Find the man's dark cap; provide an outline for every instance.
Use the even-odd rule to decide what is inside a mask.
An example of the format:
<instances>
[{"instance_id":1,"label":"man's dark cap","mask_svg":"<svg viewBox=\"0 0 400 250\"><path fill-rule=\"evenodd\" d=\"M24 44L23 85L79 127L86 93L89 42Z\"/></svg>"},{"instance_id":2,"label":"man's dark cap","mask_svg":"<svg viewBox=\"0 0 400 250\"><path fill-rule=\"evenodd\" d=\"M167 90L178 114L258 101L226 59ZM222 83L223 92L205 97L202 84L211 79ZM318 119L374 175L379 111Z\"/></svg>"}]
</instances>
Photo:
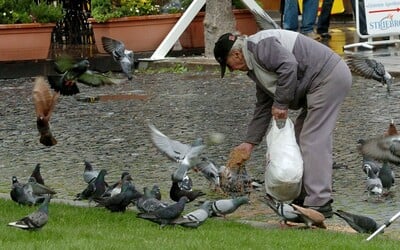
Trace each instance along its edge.
<instances>
[{"instance_id":1,"label":"man's dark cap","mask_svg":"<svg viewBox=\"0 0 400 250\"><path fill-rule=\"evenodd\" d=\"M219 63L221 67L221 77L222 79L225 73L227 64L226 61L229 53L233 45L237 38L238 37L231 33L226 33L221 36L215 44L214 50L214 54L215 58Z\"/></svg>"}]
</instances>

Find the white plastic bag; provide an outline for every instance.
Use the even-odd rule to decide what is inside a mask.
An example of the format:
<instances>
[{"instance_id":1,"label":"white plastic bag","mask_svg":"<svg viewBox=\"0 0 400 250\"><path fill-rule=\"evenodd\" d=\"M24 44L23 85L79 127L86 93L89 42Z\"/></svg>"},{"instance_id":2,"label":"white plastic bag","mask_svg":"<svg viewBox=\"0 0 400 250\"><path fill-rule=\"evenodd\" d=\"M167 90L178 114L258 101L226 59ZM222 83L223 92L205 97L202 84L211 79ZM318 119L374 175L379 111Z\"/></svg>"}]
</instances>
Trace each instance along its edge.
<instances>
[{"instance_id":1,"label":"white plastic bag","mask_svg":"<svg viewBox=\"0 0 400 250\"><path fill-rule=\"evenodd\" d=\"M282 201L289 201L298 197L301 191L303 171L303 162L299 146L296 141L293 122L287 117L284 128L279 129L274 118L272 122L272 126L266 137L268 149L266 154L267 162L265 176L265 185L267 193L277 200Z\"/></svg>"}]
</instances>

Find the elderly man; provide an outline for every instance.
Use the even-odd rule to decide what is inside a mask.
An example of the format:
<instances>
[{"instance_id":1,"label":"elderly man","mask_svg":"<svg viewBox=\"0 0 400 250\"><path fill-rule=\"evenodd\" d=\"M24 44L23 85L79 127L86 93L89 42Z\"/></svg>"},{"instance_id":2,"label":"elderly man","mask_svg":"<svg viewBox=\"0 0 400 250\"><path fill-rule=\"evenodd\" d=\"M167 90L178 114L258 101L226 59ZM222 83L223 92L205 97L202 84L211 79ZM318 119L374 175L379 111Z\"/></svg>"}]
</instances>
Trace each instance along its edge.
<instances>
[{"instance_id":1,"label":"elderly man","mask_svg":"<svg viewBox=\"0 0 400 250\"><path fill-rule=\"evenodd\" d=\"M235 147L233 151L247 152L243 157L243 162L249 158L254 147L261 142L266 133L272 117L276 119L286 119L288 115L288 109L301 110L295 122L296 138L300 147L304 163L303 186L303 193L293 202L299 205L312 208L324 214L329 219L333 214L331 205L332 201L332 147L333 133L340 107L351 86L352 76L348 67L341 57L326 46L297 32L280 30L265 30L248 37L230 33L222 35L215 44L214 53L216 60L221 64L221 77L223 77L227 66L231 70L247 71L248 76L255 82L257 99L253 116L247 128L247 135L243 143Z\"/></svg>"}]
</instances>

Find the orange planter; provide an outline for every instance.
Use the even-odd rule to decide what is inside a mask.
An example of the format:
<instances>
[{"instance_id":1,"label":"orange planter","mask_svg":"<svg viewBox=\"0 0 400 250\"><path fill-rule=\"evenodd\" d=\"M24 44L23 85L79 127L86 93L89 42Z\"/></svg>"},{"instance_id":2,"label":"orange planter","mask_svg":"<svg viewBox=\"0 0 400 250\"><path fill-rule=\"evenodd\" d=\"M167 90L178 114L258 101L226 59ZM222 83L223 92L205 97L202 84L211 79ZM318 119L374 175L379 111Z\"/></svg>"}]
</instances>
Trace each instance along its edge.
<instances>
[{"instance_id":1,"label":"orange planter","mask_svg":"<svg viewBox=\"0 0 400 250\"><path fill-rule=\"evenodd\" d=\"M205 46L204 39L204 27L203 22L205 14L204 12L200 12L194 19L188 27L181 36L179 40L183 48L202 48ZM250 35L256 33L258 29L257 23L256 23L252 13L248 10L244 9L235 9L233 11L236 21L236 30L239 31L243 34Z\"/></svg>"},{"instance_id":2,"label":"orange planter","mask_svg":"<svg viewBox=\"0 0 400 250\"><path fill-rule=\"evenodd\" d=\"M160 15L135 16L111 19L104 23L98 23L92 18L89 19L93 29L96 44L97 48L100 53L106 53L103 48L101 38L103 36L110 37L124 42L126 48L136 52L155 51L157 48L173 27L182 15L180 14L162 14Z\"/></svg>"},{"instance_id":3,"label":"orange planter","mask_svg":"<svg viewBox=\"0 0 400 250\"><path fill-rule=\"evenodd\" d=\"M0 61L34 60L43 59L47 59L51 42L51 34L56 24L51 23L49 24L29 23L27 24L0 24Z\"/></svg>"}]
</instances>

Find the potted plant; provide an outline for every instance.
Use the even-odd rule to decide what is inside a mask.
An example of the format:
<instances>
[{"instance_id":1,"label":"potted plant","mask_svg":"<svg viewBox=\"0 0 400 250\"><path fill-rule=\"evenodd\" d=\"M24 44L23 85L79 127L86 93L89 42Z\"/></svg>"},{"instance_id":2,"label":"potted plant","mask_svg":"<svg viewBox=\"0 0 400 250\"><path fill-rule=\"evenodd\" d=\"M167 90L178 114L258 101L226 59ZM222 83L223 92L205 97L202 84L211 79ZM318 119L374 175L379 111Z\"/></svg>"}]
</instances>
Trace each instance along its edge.
<instances>
[{"instance_id":1,"label":"potted plant","mask_svg":"<svg viewBox=\"0 0 400 250\"><path fill-rule=\"evenodd\" d=\"M47 59L51 41L51 34L58 20L62 19L63 15L62 5L55 1L48 2L45 0L38 1L30 0L0 0L0 60L1 61L28 60Z\"/></svg>"},{"instance_id":2,"label":"potted plant","mask_svg":"<svg viewBox=\"0 0 400 250\"><path fill-rule=\"evenodd\" d=\"M191 23L183 33L179 40L183 48L204 48L205 45L204 40L204 27L203 23L205 14L204 12L199 12ZM243 34L250 35L256 33L258 30L258 26L255 20L253 15L246 7L241 0L232 0L232 10L236 20L236 30L240 31ZM182 7L186 8L193 0L185 0L185 6ZM255 1L261 6L263 5L257 0Z\"/></svg>"},{"instance_id":3,"label":"potted plant","mask_svg":"<svg viewBox=\"0 0 400 250\"><path fill-rule=\"evenodd\" d=\"M171 14L160 14L161 9L155 0L92 0L92 18L88 18L92 26L98 51L101 53L106 53L103 48L101 40L102 36L110 37L124 42L126 48L136 52L153 51L156 49L181 16L181 13Z\"/></svg>"}]
</instances>

